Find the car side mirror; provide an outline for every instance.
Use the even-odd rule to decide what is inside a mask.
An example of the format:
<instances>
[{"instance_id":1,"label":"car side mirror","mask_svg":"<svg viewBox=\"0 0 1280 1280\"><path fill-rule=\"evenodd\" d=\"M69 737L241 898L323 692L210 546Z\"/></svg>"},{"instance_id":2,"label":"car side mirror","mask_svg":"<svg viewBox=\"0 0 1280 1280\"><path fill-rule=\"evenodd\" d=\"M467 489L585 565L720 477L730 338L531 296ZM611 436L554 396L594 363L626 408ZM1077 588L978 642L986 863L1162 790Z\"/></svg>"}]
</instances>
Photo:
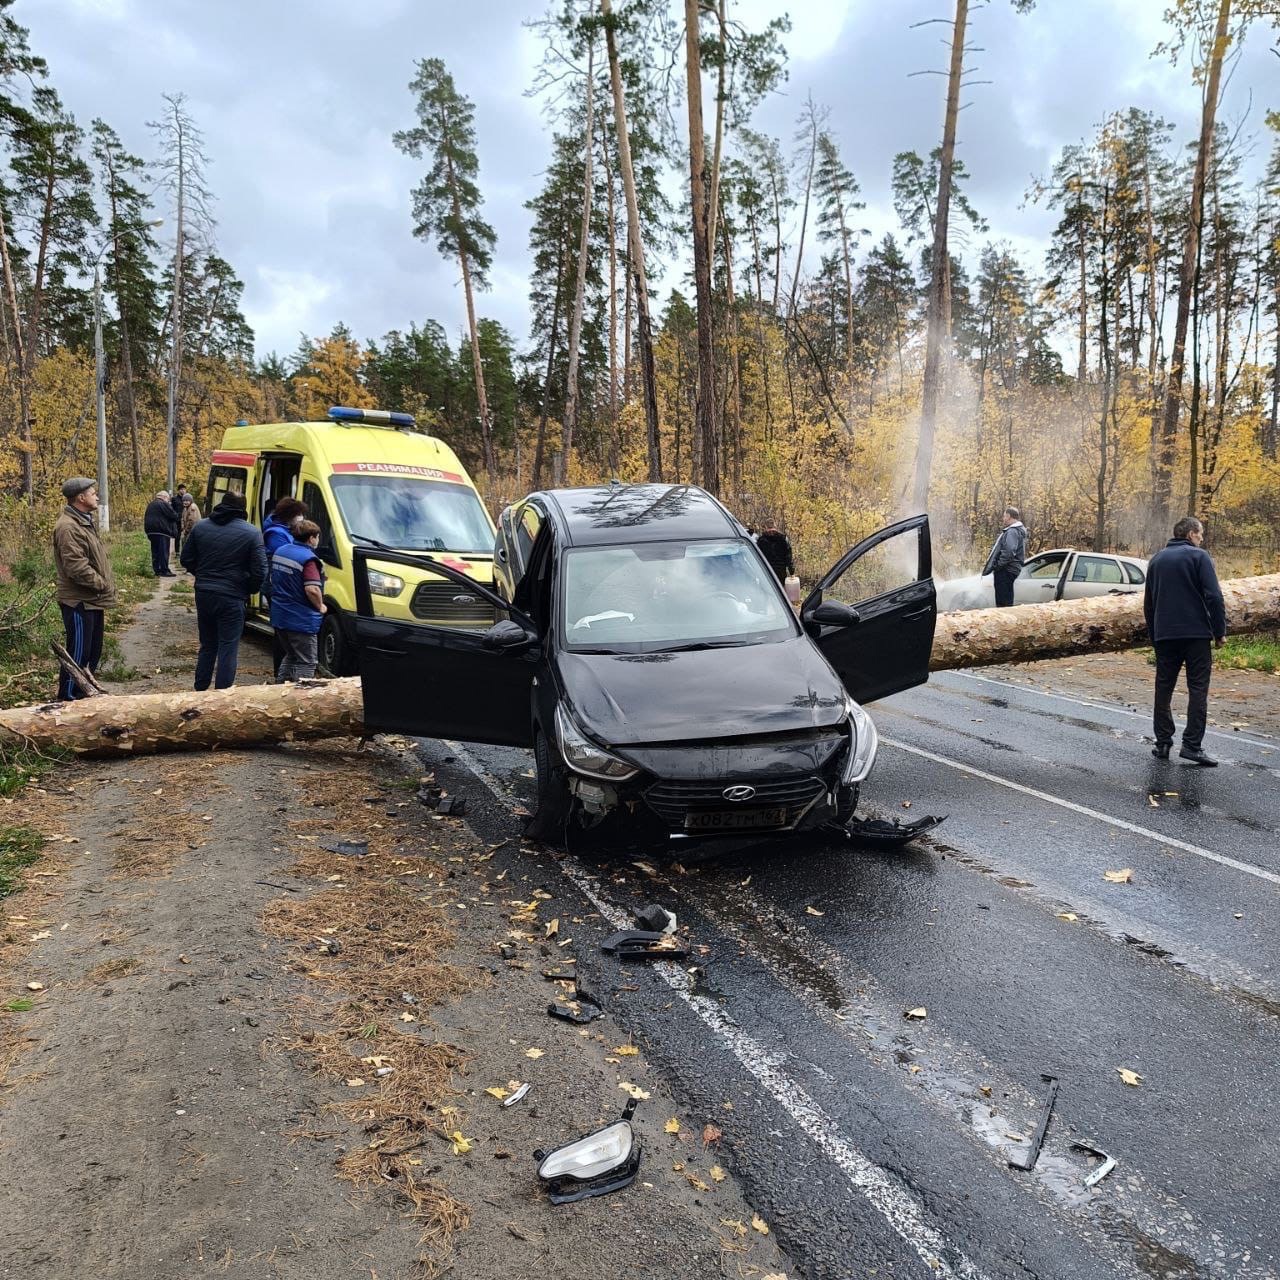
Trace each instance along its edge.
<instances>
[{"instance_id":1,"label":"car side mirror","mask_svg":"<svg viewBox=\"0 0 1280 1280\"><path fill-rule=\"evenodd\" d=\"M508 619L496 623L482 633L483 644L488 648L498 650L512 650L529 647L537 642L537 637L513 620Z\"/></svg>"},{"instance_id":2,"label":"car side mirror","mask_svg":"<svg viewBox=\"0 0 1280 1280\"><path fill-rule=\"evenodd\" d=\"M825 601L804 616L806 624L815 624L824 626L845 627L854 625L860 621L860 615L854 607L835 601Z\"/></svg>"}]
</instances>

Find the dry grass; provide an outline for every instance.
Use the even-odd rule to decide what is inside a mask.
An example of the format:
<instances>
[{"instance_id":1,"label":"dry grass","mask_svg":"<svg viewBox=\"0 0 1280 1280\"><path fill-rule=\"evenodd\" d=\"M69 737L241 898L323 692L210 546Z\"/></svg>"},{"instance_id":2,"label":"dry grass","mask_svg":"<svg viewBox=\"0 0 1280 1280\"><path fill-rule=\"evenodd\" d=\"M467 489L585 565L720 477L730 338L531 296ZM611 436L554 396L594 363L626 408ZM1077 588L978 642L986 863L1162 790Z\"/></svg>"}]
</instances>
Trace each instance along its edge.
<instances>
[{"instance_id":1,"label":"dry grass","mask_svg":"<svg viewBox=\"0 0 1280 1280\"><path fill-rule=\"evenodd\" d=\"M142 958L135 956L124 956L105 961L87 971L84 978L85 982L98 984L126 977L138 971L142 966Z\"/></svg>"},{"instance_id":2,"label":"dry grass","mask_svg":"<svg viewBox=\"0 0 1280 1280\"><path fill-rule=\"evenodd\" d=\"M121 778L117 780L132 791L128 825L109 844L117 874L137 876L166 875L186 852L206 845L218 817L210 798L227 791L214 775L223 762L204 755L167 757L148 779Z\"/></svg>"}]
</instances>

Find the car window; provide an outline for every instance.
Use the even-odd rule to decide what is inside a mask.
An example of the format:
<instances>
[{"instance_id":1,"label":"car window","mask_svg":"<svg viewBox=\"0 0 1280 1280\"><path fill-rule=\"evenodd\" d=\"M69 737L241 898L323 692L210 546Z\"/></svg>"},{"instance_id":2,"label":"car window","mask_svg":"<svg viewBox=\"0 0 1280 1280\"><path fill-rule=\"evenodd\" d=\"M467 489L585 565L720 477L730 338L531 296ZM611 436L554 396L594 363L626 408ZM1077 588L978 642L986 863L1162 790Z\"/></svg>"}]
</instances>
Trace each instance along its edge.
<instances>
[{"instance_id":1,"label":"car window","mask_svg":"<svg viewBox=\"0 0 1280 1280\"><path fill-rule=\"evenodd\" d=\"M823 589L823 601L834 601L854 606L884 594L918 582L921 553L921 532L919 528L907 528L875 545L852 562L835 581Z\"/></svg>"},{"instance_id":2,"label":"car window","mask_svg":"<svg viewBox=\"0 0 1280 1280\"><path fill-rule=\"evenodd\" d=\"M541 528L542 518L539 510L531 504L525 506L518 515L515 530L518 550L522 569L528 566L533 545Z\"/></svg>"},{"instance_id":3,"label":"car window","mask_svg":"<svg viewBox=\"0 0 1280 1280\"><path fill-rule=\"evenodd\" d=\"M348 532L405 551L448 551L492 554L493 532L477 493L466 485L398 476L333 475L329 482Z\"/></svg>"},{"instance_id":4,"label":"car window","mask_svg":"<svg viewBox=\"0 0 1280 1280\"><path fill-rule=\"evenodd\" d=\"M1081 555L1077 559L1072 575L1072 582L1120 584L1124 581L1118 562L1108 557Z\"/></svg>"},{"instance_id":5,"label":"car window","mask_svg":"<svg viewBox=\"0 0 1280 1280\"><path fill-rule=\"evenodd\" d=\"M1049 580L1056 580L1061 573L1064 555L1040 557L1028 562L1019 576L1026 579Z\"/></svg>"},{"instance_id":6,"label":"car window","mask_svg":"<svg viewBox=\"0 0 1280 1280\"><path fill-rule=\"evenodd\" d=\"M1131 584L1138 585L1145 583L1145 574L1141 568L1136 565L1126 561L1122 563L1126 574Z\"/></svg>"},{"instance_id":7,"label":"car window","mask_svg":"<svg viewBox=\"0 0 1280 1280\"><path fill-rule=\"evenodd\" d=\"M572 549L563 556L561 610L566 648L638 653L689 646L762 642L797 635L795 618L758 553L745 539L653 543Z\"/></svg>"}]
</instances>

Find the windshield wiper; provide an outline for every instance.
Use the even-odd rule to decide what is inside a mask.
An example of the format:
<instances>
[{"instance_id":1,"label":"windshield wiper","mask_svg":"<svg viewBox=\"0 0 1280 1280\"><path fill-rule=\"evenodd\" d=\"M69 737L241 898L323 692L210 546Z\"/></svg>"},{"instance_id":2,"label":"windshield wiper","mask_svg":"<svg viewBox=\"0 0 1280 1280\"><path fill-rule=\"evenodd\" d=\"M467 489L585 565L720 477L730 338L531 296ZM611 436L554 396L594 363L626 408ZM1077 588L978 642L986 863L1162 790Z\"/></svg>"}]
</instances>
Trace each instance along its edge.
<instances>
[{"instance_id":1,"label":"windshield wiper","mask_svg":"<svg viewBox=\"0 0 1280 1280\"><path fill-rule=\"evenodd\" d=\"M746 642L742 640L730 640L726 641L699 641L653 650L649 652L670 653L717 649L731 647L740 647Z\"/></svg>"},{"instance_id":2,"label":"windshield wiper","mask_svg":"<svg viewBox=\"0 0 1280 1280\"><path fill-rule=\"evenodd\" d=\"M386 544L362 534L350 532L348 536L354 540L370 545L379 550L390 551L395 549Z\"/></svg>"}]
</instances>

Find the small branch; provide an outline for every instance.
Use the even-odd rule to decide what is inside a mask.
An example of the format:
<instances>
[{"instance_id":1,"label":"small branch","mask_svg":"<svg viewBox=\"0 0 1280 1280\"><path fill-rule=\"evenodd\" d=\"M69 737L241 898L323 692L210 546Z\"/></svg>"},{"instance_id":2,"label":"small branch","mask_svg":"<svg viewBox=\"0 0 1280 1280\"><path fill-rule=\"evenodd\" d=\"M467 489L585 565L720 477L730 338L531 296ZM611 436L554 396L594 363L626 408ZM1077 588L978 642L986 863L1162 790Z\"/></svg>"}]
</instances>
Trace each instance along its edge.
<instances>
[{"instance_id":1,"label":"small branch","mask_svg":"<svg viewBox=\"0 0 1280 1280\"><path fill-rule=\"evenodd\" d=\"M51 642L50 648L60 664L71 676L77 686L87 698L103 695L108 692L97 681L93 675L73 660L63 645L55 640Z\"/></svg>"}]
</instances>

